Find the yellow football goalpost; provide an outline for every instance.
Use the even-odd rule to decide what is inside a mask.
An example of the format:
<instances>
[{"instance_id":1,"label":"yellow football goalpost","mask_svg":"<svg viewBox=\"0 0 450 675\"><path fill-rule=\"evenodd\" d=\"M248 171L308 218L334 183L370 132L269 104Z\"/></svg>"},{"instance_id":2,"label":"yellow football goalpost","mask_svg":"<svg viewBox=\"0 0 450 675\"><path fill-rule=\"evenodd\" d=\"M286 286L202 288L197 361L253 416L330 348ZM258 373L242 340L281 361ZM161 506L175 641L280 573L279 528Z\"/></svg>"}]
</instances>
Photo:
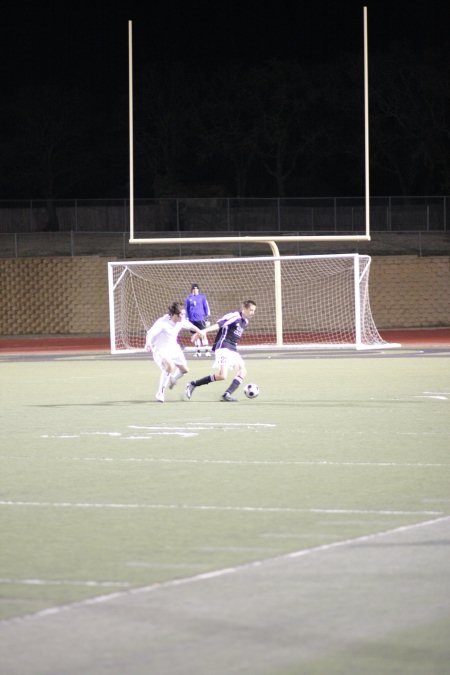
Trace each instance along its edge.
<instances>
[{"instance_id":1,"label":"yellow football goalpost","mask_svg":"<svg viewBox=\"0 0 450 675\"><path fill-rule=\"evenodd\" d=\"M185 237L177 238L177 244L214 243L258 242L268 244L274 256L279 257L279 251L276 242L325 241L370 241L370 191L369 168L369 125L368 94L368 42L367 19L367 7L363 6L364 57L364 143L365 165L365 235L284 235L267 237L261 236L242 236L236 237L230 236L208 237ZM133 117L133 59L132 20L128 24L129 98L129 176L130 190L129 197L130 205L129 209L130 217L129 225L130 233L129 244L149 244L154 245L167 244L167 238L136 238L134 223L134 140Z\"/></svg>"},{"instance_id":2,"label":"yellow football goalpost","mask_svg":"<svg viewBox=\"0 0 450 675\"><path fill-rule=\"evenodd\" d=\"M262 305L268 308L252 322L251 347L353 347L360 349L399 346L386 343L378 333L371 314L368 290L370 257L357 254L294 256L281 256L276 242L370 241L369 135L367 7L363 7L364 51L365 234L343 235L310 235L183 237L176 239L177 244L260 243L270 246L272 256L256 258L206 259L128 261L109 263L109 281L111 347L113 352L143 350L143 333L154 320L155 307L174 299L190 274L201 282L218 277L218 287L207 292L215 292L214 301L222 312L228 309L221 306L225 289L227 301L236 301L241 290L230 285L230 280L237 276L237 284L245 283L248 292L252 291L263 299ZM130 244L165 245L169 240L164 237L135 237L134 208L134 171L132 21L128 25L129 67L129 104Z\"/></svg>"}]
</instances>

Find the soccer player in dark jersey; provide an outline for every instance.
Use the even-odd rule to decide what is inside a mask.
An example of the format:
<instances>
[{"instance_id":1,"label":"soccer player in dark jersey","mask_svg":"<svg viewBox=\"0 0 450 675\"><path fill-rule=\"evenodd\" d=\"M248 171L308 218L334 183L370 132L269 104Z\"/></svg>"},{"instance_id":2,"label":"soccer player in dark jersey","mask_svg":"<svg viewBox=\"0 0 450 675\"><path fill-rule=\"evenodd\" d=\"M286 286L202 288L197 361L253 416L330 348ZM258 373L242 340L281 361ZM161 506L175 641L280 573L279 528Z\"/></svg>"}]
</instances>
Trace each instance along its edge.
<instances>
[{"instance_id":1,"label":"soccer player in dark jersey","mask_svg":"<svg viewBox=\"0 0 450 675\"><path fill-rule=\"evenodd\" d=\"M206 296L200 292L199 286L197 283L193 283L191 287L191 293L187 297L185 303L187 319L201 330L204 330L208 325L207 321L210 315L210 308ZM203 338L196 337L195 343L197 350L195 356L200 357L204 352L205 356L210 356L207 336L203 336ZM203 346L203 350L199 349Z\"/></svg>"},{"instance_id":2,"label":"soccer player in dark jersey","mask_svg":"<svg viewBox=\"0 0 450 675\"><path fill-rule=\"evenodd\" d=\"M238 342L248 324L251 317L256 313L256 303L252 300L247 300L243 303L240 311L233 311L224 315L213 325L205 329L204 332L218 330L212 349L215 355L214 368L218 368L218 372L190 382L186 387L185 394L187 398L191 399L195 387L206 385L212 382L225 380L230 369L234 369L236 373L232 381L222 396L221 401L232 402L238 400L231 395L240 385L247 374L243 359L237 350Z\"/></svg>"}]
</instances>

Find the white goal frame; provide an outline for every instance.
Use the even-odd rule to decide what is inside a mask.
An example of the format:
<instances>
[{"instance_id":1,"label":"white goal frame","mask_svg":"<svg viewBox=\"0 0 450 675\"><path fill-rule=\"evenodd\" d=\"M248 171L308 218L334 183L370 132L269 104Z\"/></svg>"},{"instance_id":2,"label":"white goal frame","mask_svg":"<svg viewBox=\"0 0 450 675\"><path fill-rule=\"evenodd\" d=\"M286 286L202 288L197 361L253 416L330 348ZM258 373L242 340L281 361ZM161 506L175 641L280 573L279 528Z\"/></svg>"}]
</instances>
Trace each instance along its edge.
<instances>
[{"instance_id":1,"label":"white goal frame","mask_svg":"<svg viewBox=\"0 0 450 675\"><path fill-rule=\"evenodd\" d=\"M167 307L175 301L184 301L192 282L199 282L212 306L212 323L227 312L237 309L242 301L252 298L257 304L257 312L245 333L240 348L261 350L302 349L375 349L401 346L385 342L377 330L371 312L369 298L369 276L371 260L369 256L353 253L323 255L157 260L108 262L108 273L111 353L144 352L145 333L156 319L167 311ZM189 342L185 343L186 351L193 349Z\"/></svg>"}]
</instances>

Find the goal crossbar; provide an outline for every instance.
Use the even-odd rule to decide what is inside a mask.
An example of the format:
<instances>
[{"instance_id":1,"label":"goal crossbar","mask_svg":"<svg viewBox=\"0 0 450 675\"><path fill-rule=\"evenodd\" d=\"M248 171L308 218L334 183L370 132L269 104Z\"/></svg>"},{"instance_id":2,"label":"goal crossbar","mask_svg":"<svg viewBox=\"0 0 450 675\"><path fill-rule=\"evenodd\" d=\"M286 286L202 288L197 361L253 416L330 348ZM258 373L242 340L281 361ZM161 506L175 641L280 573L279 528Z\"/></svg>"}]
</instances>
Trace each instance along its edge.
<instances>
[{"instance_id":1,"label":"goal crossbar","mask_svg":"<svg viewBox=\"0 0 450 675\"><path fill-rule=\"evenodd\" d=\"M252 242L267 243L269 246L275 242L303 242L338 241L371 241L370 235L288 235L272 236L269 238L261 236L244 235L240 236L196 237L152 238L136 238L133 236L129 238L129 244L145 244L164 245L173 240L178 244L219 243L239 243Z\"/></svg>"}]
</instances>

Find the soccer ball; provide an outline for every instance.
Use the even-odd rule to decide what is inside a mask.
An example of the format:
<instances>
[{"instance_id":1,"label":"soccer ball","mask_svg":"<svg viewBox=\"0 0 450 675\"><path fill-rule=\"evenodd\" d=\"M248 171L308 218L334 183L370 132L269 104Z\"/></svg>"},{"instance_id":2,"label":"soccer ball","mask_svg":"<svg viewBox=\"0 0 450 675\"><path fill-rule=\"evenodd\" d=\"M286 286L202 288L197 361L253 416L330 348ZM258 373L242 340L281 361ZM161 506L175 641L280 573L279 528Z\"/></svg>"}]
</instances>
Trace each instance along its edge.
<instances>
[{"instance_id":1,"label":"soccer ball","mask_svg":"<svg viewBox=\"0 0 450 675\"><path fill-rule=\"evenodd\" d=\"M245 393L246 397L251 399L256 398L259 394L259 386L254 383L250 383L245 386L244 391L244 395Z\"/></svg>"}]
</instances>

